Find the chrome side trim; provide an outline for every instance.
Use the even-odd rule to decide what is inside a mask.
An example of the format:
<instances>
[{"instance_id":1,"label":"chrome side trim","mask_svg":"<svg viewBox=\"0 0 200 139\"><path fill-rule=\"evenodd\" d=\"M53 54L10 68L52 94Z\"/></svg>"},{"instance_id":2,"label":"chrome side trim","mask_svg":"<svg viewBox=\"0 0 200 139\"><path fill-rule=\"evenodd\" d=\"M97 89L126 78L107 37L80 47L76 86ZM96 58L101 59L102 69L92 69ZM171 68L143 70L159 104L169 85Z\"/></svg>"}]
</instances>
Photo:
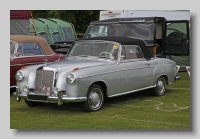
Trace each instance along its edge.
<instances>
[{"instance_id":1,"label":"chrome side trim","mask_svg":"<svg viewBox=\"0 0 200 139\"><path fill-rule=\"evenodd\" d=\"M21 58L34 57L40 57L43 56L41 57L45 56L43 57L48 56L52 56L56 54L51 54L49 55L40 55L28 56L15 57L15 59Z\"/></svg>"},{"instance_id":2,"label":"chrome side trim","mask_svg":"<svg viewBox=\"0 0 200 139\"><path fill-rule=\"evenodd\" d=\"M130 70L139 69L140 69L145 67L136 67L138 68L134 68L124 69L118 70L107 72L100 73L98 74L89 75L87 76L79 77L76 79L81 79L93 76L96 76L105 74L117 72ZM148 68L152 68L150 65Z\"/></svg>"},{"instance_id":3,"label":"chrome side trim","mask_svg":"<svg viewBox=\"0 0 200 139\"><path fill-rule=\"evenodd\" d=\"M102 65L97 65L84 67L79 68L80 70L83 69L96 67L106 66L108 64L100 64ZM111 65L115 65L117 63L113 63L109 64L109 67Z\"/></svg>"},{"instance_id":4,"label":"chrome side trim","mask_svg":"<svg viewBox=\"0 0 200 139\"><path fill-rule=\"evenodd\" d=\"M117 72L120 72L120 70L116 70L116 71L105 72L97 74L90 75L81 77L76 78L78 79L81 79L89 77L94 76L105 74Z\"/></svg>"},{"instance_id":5,"label":"chrome side trim","mask_svg":"<svg viewBox=\"0 0 200 139\"><path fill-rule=\"evenodd\" d=\"M122 69L119 71L124 71L137 69L143 69L145 67L138 67L134 68ZM153 66L149 66L146 68L155 68Z\"/></svg>"},{"instance_id":6,"label":"chrome side trim","mask_svg":"<svg viewBox=\"0 0 200 139\"><path fill-rule=\"evenodd\" d=\"M144 90L152 88L157 86L155 85L153 86L151 86L139 89L125 92L113 95L107 97L110 97L108 98L113 97L123 95L132 93Z\"/></svg>"},{"instance_id":7,"label":"chrome side trim","mask_svg":"<svg viewBox=\"0 0 200 139\"><path fill-rule=\"evenodd\" d=\"M36 63L25 63L21 64L9 65L11 66L15 66L28 65L33 65L44 64L46 62L40 62ZM46 63L50 63L52 62L48 62Z\"/></svg>"}]
</instances>

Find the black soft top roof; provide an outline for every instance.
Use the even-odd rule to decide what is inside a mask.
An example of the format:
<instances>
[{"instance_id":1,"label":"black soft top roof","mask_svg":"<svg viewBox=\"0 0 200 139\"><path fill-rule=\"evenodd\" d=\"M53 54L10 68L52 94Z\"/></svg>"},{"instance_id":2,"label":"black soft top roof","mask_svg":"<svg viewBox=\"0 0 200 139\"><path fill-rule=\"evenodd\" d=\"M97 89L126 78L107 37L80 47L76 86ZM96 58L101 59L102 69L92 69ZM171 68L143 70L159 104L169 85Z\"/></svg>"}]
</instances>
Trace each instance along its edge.
<instances>
[{"instance_id":1,"label":"black soft top roof","mask_svg":"<svg viewBox=\"0 0 200 139\"><path fill-rule=\"evenodd\" d=\"M101 24L116 23L121 23L119 22L123 23L132 21L132 23L134 19L136 24L138 22L135 20L141 20L145 19L144 23L147 22L158 22L167 20L163 17L136 17L134 18L116 18L101 20L97 21L93 21L89 24L99 24L103 23Z\"/></svg>"},{"instance_id":2,"label":"black soft top roof","mask_svg":"<svg viewBox=\"0 0 200 139\"><path fill-rule=\"evenodd\" d=\"M150 59L152 56L146 44L143 40L133 38L125 37L121 37L115 36L117 37L98 37L88 38L77 40L76 42L80 41L93 40L100 40L111 41L119 43L123 45L138 45L141 49L145 58L148 59Z\"/></svg>"}]
</instances>

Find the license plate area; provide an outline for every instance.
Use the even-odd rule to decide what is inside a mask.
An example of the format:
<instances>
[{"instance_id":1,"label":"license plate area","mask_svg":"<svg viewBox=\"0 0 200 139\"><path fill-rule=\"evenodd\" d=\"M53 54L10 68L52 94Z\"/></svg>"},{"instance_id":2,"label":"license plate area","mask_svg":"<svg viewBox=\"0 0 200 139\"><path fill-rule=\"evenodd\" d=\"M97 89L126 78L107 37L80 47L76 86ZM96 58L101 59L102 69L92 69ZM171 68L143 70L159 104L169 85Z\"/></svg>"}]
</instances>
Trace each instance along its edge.
<instances>
[{"instance_id":1,"label":"license plate area","mask_svg":"<svg viewBox=\"0 0 200 139\"><path fill-rule=\"evenodd\" d=\"M42 101L47 102L48 100L48 96L40 95L27 95L27 99L29 100L38 101Z\"/></svg>"}]
</instances>

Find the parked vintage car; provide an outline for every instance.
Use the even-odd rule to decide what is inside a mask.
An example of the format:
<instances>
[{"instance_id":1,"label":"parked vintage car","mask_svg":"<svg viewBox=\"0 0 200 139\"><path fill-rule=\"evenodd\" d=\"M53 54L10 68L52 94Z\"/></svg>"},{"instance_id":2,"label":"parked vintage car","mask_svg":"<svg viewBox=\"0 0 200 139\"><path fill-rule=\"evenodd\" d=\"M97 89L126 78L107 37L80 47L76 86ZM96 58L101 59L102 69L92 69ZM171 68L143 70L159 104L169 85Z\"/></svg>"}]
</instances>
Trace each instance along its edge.
<instances>
[{"instance_id":1,"label":"parked vintage car","mask_svg":"<svg viewBox=\"0 0 200 139\"><path fill-rule=\"evenodd\" d=\"M39 64L47 62L51 62L58 61L64 58L66 56L62 54L56 54L50 47L44 38L34 36L18 35L10 35L10 88L11 88L15 87L16 83L15 76L16 72L22 68L22 67L32 65Z\"/></svg>"},{"instance_id":2,"label":"parked vintage car","mask_svg":"<svg viewBox=\"0 0 200 139\"><path fill-rule=\"evenodd\" d=\"M176 69L176 63L170 59L162 58L152 57L144 41L137 39L121 37L98 37L96 38L92 38L77 40L71 48L65 60L56 63L42 64L33 66L29 66L18 71L15 77L17 81L17 85L15 94L17 101L25 99L26 104L31 107L33 106L37 106L43 103L58 103L58 105L69 102L81 102L81 105L84 111L89 112L97 111L101 109L105 98L108 97L108 98L127 94L143 90L150 89L154 95L161 96L165 94L166 88L166 84L169 85L180 79Z\"/></svg>"}]
</instances>

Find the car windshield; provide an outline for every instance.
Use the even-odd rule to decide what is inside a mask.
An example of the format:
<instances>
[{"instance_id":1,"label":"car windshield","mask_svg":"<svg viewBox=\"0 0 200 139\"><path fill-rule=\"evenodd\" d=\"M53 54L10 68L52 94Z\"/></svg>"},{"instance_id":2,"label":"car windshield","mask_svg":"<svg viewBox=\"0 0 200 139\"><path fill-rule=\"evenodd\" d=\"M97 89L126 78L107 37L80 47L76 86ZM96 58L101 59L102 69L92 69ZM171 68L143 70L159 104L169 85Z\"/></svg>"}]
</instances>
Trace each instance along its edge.
<instances>
[{"instance_id":1,"label":"car windshield","mask_svg":"<svg viewBox=\"0 0 200 139\"><path fill-rule=\"evenodd\" d=\"M128 23L130 24L118 24L100 25L95 25L91 26L91 27L87 35L86 34L86 38L99 37L116 36L132 37L139 38L145 40L153 40L153 36L154 28L155 27L154 23L132 23L134 24Z\"/></svg>"},{"instance_id":2,"label":"car windshield","mask_svg":"<svg viewBox=\"0 0 200 139\"><path fill-rule=\"evenodd\" d=\"M119 45L113 42L107 42L103 41L105 42L79 42L75 43L70 52L68 56L69 57L90 57L90 56L94 57L110 59L114 59L117 60L118 58L119 49Z\"/></svg>"}]
</instances>

